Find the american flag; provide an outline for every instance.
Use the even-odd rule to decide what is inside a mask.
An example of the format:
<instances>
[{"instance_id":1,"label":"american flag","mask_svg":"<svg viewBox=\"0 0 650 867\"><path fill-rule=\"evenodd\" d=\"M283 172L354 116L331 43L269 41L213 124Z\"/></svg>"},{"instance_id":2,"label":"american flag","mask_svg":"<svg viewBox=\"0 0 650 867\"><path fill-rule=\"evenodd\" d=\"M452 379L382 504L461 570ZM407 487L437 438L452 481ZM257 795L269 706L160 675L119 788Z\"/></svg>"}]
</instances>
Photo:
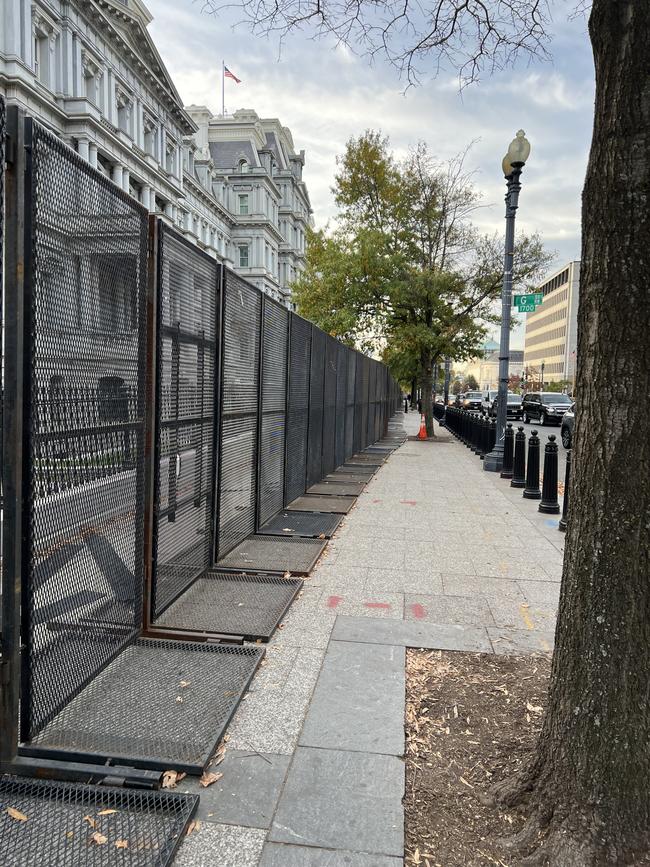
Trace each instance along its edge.
<instances>
[{"instance_id":1,"label":"american flag","mask_svg":"<svg viewBox=\"0 0 650 867\"><path fill-rule=\"evenodd\" d=\"M237 83L241 83L241 80L234 75L228 68L229 67L224 66L224 76L229 78L233 80Z\"/></svg>"}]
</instances>

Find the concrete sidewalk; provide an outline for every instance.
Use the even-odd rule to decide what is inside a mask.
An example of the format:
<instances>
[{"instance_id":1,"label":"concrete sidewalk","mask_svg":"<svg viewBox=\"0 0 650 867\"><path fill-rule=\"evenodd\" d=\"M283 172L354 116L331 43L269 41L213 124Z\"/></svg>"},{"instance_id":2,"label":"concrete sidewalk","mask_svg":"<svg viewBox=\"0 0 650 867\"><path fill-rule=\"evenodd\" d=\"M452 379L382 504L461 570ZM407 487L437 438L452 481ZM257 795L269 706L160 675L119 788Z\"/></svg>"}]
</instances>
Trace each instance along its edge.
<instances>
[{"instance_id":1,"label":"concrete sidewalk","mask_svg":"<svg viewBox=\"0 0 650 867\"><path fill-rule=\"evenodd\" d=\"M539 514L536 502L526 500L504 480L484 472L480 460L438 427L435 443L405 442L377 473L342 524L269 647L266 660L230 728L222 780L201 792L201 828L184 841L176 862L181 867L397 867L403 863L404 720L405 648L409 646L502 653L551 650L565 536L557 530L557 519ZM404 419L407 433L416 434L420 419L415 412ZM185 790L198 791L194 781Z\"/></svg>"}]
</instances>

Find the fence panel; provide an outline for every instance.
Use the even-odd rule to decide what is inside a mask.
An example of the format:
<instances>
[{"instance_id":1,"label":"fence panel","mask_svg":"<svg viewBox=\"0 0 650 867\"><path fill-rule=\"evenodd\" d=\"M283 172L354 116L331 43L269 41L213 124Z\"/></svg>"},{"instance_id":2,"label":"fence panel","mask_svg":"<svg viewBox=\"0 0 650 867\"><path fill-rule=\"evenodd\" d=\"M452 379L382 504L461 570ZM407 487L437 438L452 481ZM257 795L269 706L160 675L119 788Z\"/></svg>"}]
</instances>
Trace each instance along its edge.
<instances>
[{"instance_id":1,"label":"fence panel","mask_svg":"<svg viewBox=\"0 0 650 867\"><path fill-rule=\"evenodd\" d=\"M258 526L270 519L282 509L284 494L284 474L287 378L288 333L289 311L265 296L263 306L262 367L262 393L260 439Z\"/></svg>"},{"instance_id":2,"label":"fence panel","mask_svg":"<svg viewBox=\"0 0 650 867\"><path fill-rule=\"evenodd\" d=\"M230 271L225 271L222 292L223 328L222 332L221 401L219 467L217 476L218 516L216 545L218 558L222 557L256 530L257 440L259 401L260 334L262 297L257 289Z\"/></svg>"},{"instance_id":3,"label":"fence panel","mask_svg":"<svg viewBox=\"0 0 650 867\"><path fill-rule=\"evenodd\" d=\"M307 488L321 480L323 476L322 469L324 387L325 377L326 334L316 327L312 325L312 341L310 371L310 393L307 468Z\"/></svg>"},{"instance_id":4,"label":"fence panel","mask_svg":"<svg viewBox=\"0 0 650 867\"><path fill-rule=\"evenodd\" d=\"M374 360L368 358L368 410L366 432L366 444L369 445L375 441L375 408L376 410L375 398L377 383L377 366Z\"/></svg>"},{"instance_id":5,"label":"fence panel","mask_svg":"<svg viewBox=\"0 0 650 867\"><path fill-rule=\"evenodd\" d=\"M327 335L325 349L324 411L323 416L322 477L329 474L336 468L335 457L336 415L338 343L333 337Z\"/></svg>"},{"instance_id":6,"label":"fence panel","mask_svg":"<svg viewBox=\"0 0 650 867\"><path fill-rule=\"evenodd\" d=\"M344 460L349 459L354 452L354 430L355 408L355 385L357 353L350 349L346 349L347 363L346 397L345 416L345 441Z\"/></svg>"},{"instance_id":7,"label":"fence panel","mask_svg":"<svg viewBox=\"0 0 650 867\"><path fill-rule=\"evenodd\" d=\"M370 381L370 359L366 356L362 356L361 409L361 449L365 448L368 444L369 393Z\"/></svg>"},{"instance_id":8,"label":"fence panel","mask_svg":"<svg viewBox=\"0 0 650 867\"><path fill-rule=\"evenodd\" d=\"M310 373L312 329L311 324L292 312L290 319L289 382L285 466L285 486L284 505L288 504L304 493L306 486L309 419Z\"/></svg>"},{"instance_id":9,"label":"fence panel","mask_svg":"<svg viewBox=\"0 0 650 867\"><path fill-rule=\"evenodd\" d=\"M25 451L26 492L24 529L27 555L23 573L22 628L24 646L22 684L21 737L29 741L139 633L142 623L144 479L144 411L148 221L146 211L41 126L28 120L25 133L28 149L26 211L31 220L26 239L26 309L30 371L25 381L26 429L31 433Z\"/></svg>"},{"instance_id":10,"label":"fence panel","mask_svg":"<svg viewBox=\"0 0 650 867\"><path fill-rule=\"evenodd\" d=\"M349 351L344 345L339 343L337 346L337 378L336 382L335 441L335 457L334 464L336 468L345 462L345 436L347 381L348 373L347 371Z\"/></svg>"},{"instance_id":11,"label":"fence panel","mask_svg":"<svg viewBox=\"0 0 650 867\"><path fill-rule=\"evenodd\" d=\"M155 620L212 562L213 489L215 426L217 328L220 267L215 260L159 222L158 267L157 411L156 500L154 516L154 554L151 616Z\"/></svg>"}]
</instances>

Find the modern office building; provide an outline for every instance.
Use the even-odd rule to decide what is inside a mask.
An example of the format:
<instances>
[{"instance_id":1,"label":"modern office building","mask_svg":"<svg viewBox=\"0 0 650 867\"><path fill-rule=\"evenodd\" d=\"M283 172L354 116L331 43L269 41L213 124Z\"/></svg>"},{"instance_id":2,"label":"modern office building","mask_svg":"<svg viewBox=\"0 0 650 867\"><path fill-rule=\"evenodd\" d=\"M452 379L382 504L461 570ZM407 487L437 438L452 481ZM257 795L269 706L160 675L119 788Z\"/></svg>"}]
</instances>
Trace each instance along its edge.
<instances>
[{"instance_id":1,"label":"modern office building","mask_svg":"<svg viewBox=\"0 0 650 867\"><path fill-rule=\"evenodd\" d=\"M265 292L290 304L290 282L304 266L305 231L311 220L311 207L302 176L304 152L295 153L291 133L276 119L264 120L248 109L229 117L213 117L206 107L185 107L147 29L152 18L142 0L0 0L0 92L10 104L17 104L74 149L94 167L209 254L233 267Z\"/></svg>"},{"instance_id":2,"label":"modern office building","mask_svg":"<svg viewBox=\"0 0 650 867\"><path fill-rule=\"evenodd\" d=\"M541 378L542 363L544 367L544 381L549 382L566 380L573 386L575 380L577 341L577 319L579 287L580 261L573 261L564 265L545 280L536 291L543 293L543 301L534 312L526 314L524 365L527 370L527 379L533 382Z\"/></svg>"}]
</instances>

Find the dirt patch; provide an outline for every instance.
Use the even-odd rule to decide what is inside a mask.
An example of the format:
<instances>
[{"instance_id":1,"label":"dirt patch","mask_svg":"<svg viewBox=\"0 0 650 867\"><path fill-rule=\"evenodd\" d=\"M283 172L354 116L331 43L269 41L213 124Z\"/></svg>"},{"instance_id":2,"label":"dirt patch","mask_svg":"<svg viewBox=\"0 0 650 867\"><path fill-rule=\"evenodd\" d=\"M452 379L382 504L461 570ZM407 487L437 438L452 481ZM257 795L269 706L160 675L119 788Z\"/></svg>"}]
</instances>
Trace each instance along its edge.
<instances>
[{"instance_id":1,"label":"dirt patch","mask_svg":"<svg viewBox=\"0 0 650 867\"><path fill-rule=\"evenodd\" d=\"M506 812L487 805L481 800L495 783L511 775L519 768L534 746L545 708L550 668L550 656L502 656L434 651L408 650L407 655L406 725L405 865L427 867L485 867L489 865L512 867L518 863L499 843L499 837L509 836L523 825L523 817L514 811Z\"/></svg>"}]
</instances>

